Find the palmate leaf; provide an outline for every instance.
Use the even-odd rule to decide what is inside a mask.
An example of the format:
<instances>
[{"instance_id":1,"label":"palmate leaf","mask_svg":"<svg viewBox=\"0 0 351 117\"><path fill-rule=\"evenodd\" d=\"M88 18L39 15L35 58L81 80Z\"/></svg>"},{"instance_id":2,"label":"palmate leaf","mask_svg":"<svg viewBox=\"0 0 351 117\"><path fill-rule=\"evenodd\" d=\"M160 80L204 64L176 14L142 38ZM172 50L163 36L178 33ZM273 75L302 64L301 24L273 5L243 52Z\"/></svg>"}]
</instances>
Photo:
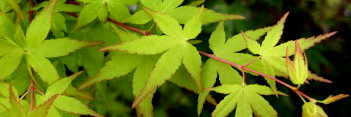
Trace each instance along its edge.
<instances>
[{"instance_id":1,"label":"palmate leaf","mask_svg":"<svg viewBox=\"0 0 351 117\"><path fill-rule=\"evenodd\" d=\"M275 94L271 89L265 86L257 85L252 85L244 86L244 87L237 84L233 84L235 85L223 85L216 87L210 89L213 91L215 91L219 93L228 94L216 107L217 108L213 111L212 116L221 117L227 116L228 114L236 108L236 113L235 113L237 117L252 117L253 113L255 116L268 117L272 117L277 116L277 112L273 109L273 107L269 105L268 101L267 101L261 96L259 95L271 95Z\"/></svg>"},{"instance_id":2,"label":"palmate leaf","mask_svg":"<svg viewBox=\"0 0 351 117\"><path fill-rule=\"evenodd\" d=\"M264 69L255 69L253 70L262 71L267 71L267 69L273 69L274 71L274 75L272 71L270 73L274 76L278 76L287 77L287 73L285 57L287 52L286 51L287 47L288 49L288 56L292 55L295 47L294 41L289 41L285 43L278 45L277 44L283 32L284 23L288 14L287 12L282 18L267 34L261 45L257 42L253 40L251 36L245 36L248 34L244 33L243 34L245 38L247 46L251 52L257 54L261 56L261 60L260 61L264 63L264 67L262 68L267 68L266 70ZM302 50L303 50L307 49L311 47L316 43L320 42L325 39L335 34L337 32L331 32L320 36L307 38L308 39L302 38L297 40ZM273 81L272 81L268 79L267 80L272 87L274 85Z\"/></svg>"},{"instance_id":3,"label":"palmate leaf","mask_svg":"<svg viewBox=\"0 0 351 117\"><path fill-rule=\"evenodd\" d=\"M235 63L243 65L256 58L253 56L248 54L238 53L232 53L237 52L242 50L246 48L245 43L244 37L240 34L234 36L227 40L226 41L224 29L223 22L220 22L212 34L209 40L209 46L216 56ZM208 59L204 65L202 73L202 84L204 88L208 88L213 87L216 81L218 75L220 80L221 84L241 84L241 80L242 78L240 74L235 70L230 65L222 63L213 59ZM257 40L268 31L272 28L269 27L255 30L246 31L245 33L254 39L252 40ZM210 92L205 90L201 92L198 98L198 102L197 109L198 115L201 113L203 105L207 96ZM247 67L252 68L261 68L260 64L255 63Z\"/></svg>"},{"instance_id":4,"label":"palmate leaf","mask_svg":"<svg viewBox=\"0 0 351 117\"><path fill-rule=\"evenodd\" d=\"M142 55L150 55L158 54L164 52L159 59L156 64L150 75L150 77L142 91L142 93L138 95L134 104L133 103L133 107L137 106L142 100L152 92L159 86L161 85L173 75L182 63L183 63L188 72L189 72L196 83L197 87L201 87L199 82L200 77L200 73L201 61L200 56L197 52L196 48L187 42L187 40L195 38L197 34L195 35L184 36L184 34L190 34L189 32L193 33L195 29L198 34L201 29L201 23L196 23L200 17L202 12L202 10L196 15L186 24L187 28L186 30L182 30L182 28L176 20L169 16L158 12L153 11L149 9L145 9L153 18L156 23L160 28L167 36L149 36L115 45L109 46L102 49L103 50L115 50L122 51L130 53L136 53ZM155 45L154 47L150 47L150 45ZM134 48L132 46L138 46Z\"/></svg>"}]
</instances>

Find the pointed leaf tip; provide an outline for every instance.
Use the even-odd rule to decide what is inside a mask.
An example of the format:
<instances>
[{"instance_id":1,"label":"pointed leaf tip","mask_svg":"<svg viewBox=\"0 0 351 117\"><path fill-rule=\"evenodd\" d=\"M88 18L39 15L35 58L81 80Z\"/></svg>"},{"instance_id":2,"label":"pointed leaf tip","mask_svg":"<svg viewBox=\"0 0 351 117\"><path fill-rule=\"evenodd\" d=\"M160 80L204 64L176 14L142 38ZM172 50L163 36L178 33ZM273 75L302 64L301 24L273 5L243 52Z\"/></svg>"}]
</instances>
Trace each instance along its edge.
<instances>
[{"instance_id":1,"label":"pointed leaf tip","mask_svg":"<svg viewBox=\"0 0 351 117\"><path fill-rule=\"evenodd\" d=\"M327 98L325 100L321 101L321 103L328 104L332 103L339 100L344 98L349 97L349 94L339 94L335 96L331 95Z\"/></svg>"}]
</instances>

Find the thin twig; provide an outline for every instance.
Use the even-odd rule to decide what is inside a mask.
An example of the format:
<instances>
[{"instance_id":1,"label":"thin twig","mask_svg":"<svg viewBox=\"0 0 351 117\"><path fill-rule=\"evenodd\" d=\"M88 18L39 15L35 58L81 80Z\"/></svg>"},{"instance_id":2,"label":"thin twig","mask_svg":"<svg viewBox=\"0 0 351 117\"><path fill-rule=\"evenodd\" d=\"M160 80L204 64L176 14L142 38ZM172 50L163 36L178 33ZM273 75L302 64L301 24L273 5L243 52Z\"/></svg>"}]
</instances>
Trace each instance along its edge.
<instances>
[{"instance_id":1,"label":"thin twig","mask_svg":"<svg viewBox=\"0 0 351 117\"><path fill-rule=\"evenodd\" d=\"M33 18L34 11L32 10L34 5L34 4L33 0L29 0L29 21L32 22Z\"/></svg>"}]
</instances>

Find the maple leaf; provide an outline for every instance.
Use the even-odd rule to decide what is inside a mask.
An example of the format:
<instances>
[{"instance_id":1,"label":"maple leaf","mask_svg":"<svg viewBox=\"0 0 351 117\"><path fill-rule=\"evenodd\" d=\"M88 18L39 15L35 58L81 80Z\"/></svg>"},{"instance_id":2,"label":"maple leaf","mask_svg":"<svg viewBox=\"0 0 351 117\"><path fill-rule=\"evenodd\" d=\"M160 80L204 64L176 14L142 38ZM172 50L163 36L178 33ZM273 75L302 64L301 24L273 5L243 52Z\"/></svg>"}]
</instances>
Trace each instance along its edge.
<instances>
[{"instance_id":1,"label":"maple leaf","mask_svg":"<svg viewBox=\"0 0 351 117\"><path fill-rule=\"evenodd\" d=\"M224 29L223 22L220 22L215 30L211 35L209 40L210 48L213 52L215 56L240 64L245 64L256 58L253 56L248 54L240 53L236 53L246 48L245 43L244 37L240 34L238 34L226 40L225 35ZM205 63L203 67L202 76L202 84L203 88L208 88L213 87L216 81L217 76L219 76L219 81L223 84L242 84L242 76L231 66L213 59L208 59ZM246 34L252 37L257 40L268 31L272 28L269 27L255 30L246 31ZM200 93L198 100L198 115L201 113L203 105L205 101L206 97L208 97L209 91L205 90ZM258 63L254 63L254 64L249 66L249 68L259 68L261 65L254 65Z\"/></svg>"},{"instance_id":2,"label":"maple leaf","mask_svg":"<svg viewBox=\"0 0 351 117\"><path fill-rule=\"evenodd\" d=\"M201 23L199 19L202 13L202 10L186 23L183 29L179 23L173 18L168 15L163 14L147 9L146 10L153 18L157 25L158 25L165 35L161 36L154 35L152 36L144 36L139 39L134 40L115 45L109 46L102 49L103 51L110 50L116 50L135 54L146 55L152 55L162 53L150 75L150 77L147 82L141 94L137 98L132 107L134 107L146 96L151 92L161 85L173 75L180 66L182 62L185 67L192 77L196 83L197 87L201 87L200 82L201 58L197 51L195 47L191 45L188 41L190 39L194 39L201 31Z\"/></svg>"},{"instance_id":3,"label":"maple leaf","mask_svg":"<svg viewBox=\"0 0 351 117\"><path fill-rule=\"evenodd\" d=\"M285 57L287 52L288 54L287 56L291 56L293 53L295 45L294 41L289 41L285 43L278 45L277 44L283 33L284 24L289 12L288 12L279 20L277 24L273 26L271 30L267 32L267 34L263 41L261 45L256 41L250 38L252 37L248 36L245 36L245 32L243 34L245 38L248 49L254 54L256 54L260 56L260 61L265 64L263 65L265 69L256 69L254 70L260 71L271 76L278 76L287 77L287 71ZM332 32L327 34L326 34L315 37L297 39L298 42L302 51L313 46L314 44L319 42L335 34L337 32ZM266 78L267 81L274 90L276 90L274 81ZM288 47L288 52L286 50Z\"/></svg>"},{"instance_id":4,"label":"maple leaf","mask_svg":"<svg viewBox=\"0 0 351 117\"><path fill-rule=\"evenodd\" d=\"M23 58L26 60L28 67L32 67L39 75L42 80L50 84L59 79L59 76L55 68L47 58L52 58L57 57L64 56L81 48L96 45L101 44L101 42L95 41L84 41L74 40L67 38L45 40L50 30L52 21L52 16L54 9L57 0L52 0L36 18L32 22L29 26L25 36L22 30L19 26L14 24L6 15L6 14L0 11L0 21L1 19L5 27L1 27L0 31L0 35L5 39L0 39L1 45L5 45L9 50L5 50L0 53L0 56L4 56L0 60L0 67L4 68L6 69L0 70L0 79L3 79L10 75L16 69ZM69 47L61 48L66 45L70 45Z\"/></svg>"},{"instance_id":5,"label":"maple leaf","mask_svg":"<svg viewBox=\"0 0 351 117\"><path fill-rule=\"evenodd\" d=\"M261 95L274 95L275 93L268 87L260 85L252 85L242 86L237 84L231 85L225 84L217 87L211 88L210 89L211 91L215 91L219 93L225 94L229 95L225 96L223 100L221 100L212 113L212 116L221 117L227 116L228 114L236 108L235 116L238 117L252 117L253 113L255 116L268 117L272 117L277 116L277 113L269 103L269 102L264 99Z\"/></svg>"}]
</instances>

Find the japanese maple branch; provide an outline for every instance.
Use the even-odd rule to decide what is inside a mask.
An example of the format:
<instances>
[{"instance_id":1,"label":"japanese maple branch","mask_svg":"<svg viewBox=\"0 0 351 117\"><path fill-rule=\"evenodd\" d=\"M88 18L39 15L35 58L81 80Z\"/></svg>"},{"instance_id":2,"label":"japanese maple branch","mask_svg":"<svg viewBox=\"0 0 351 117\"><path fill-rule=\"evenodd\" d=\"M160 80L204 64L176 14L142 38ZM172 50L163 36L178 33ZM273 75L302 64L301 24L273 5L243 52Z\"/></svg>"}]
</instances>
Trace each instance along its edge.
<instances>
[{"instance_id":1,"label":"japanese maple branch","mask_svg":"<svg viewBox=\"0 0 351 117\"><path fill-rule=\"evenodd\" d=\"M211 54L206 53L201 51L197 51L201 54L210 58L217 60L235 67L239 69L241 69L257 74L262 76L273 80L279 83L292 90L296 93L302 96L311 101L315 101L315 99L311 98L311 97L300 91L296 88L276 78L256 71L242 66L231 62L215 56Z\"/></svg>"},{"instance_id":2,"label":"japanese maple branch","mask_svg":"<svg viewBox=\"0 0 351 117\"><path fill-rule=\"evenodd\" d=\"M300 95L311 101L315 101L316 100L312 98L304 93L300 91L296 88L274 77L267 75L263 73L258 72L254 70L248 68L247 69L245 65L241 66L243 65L236 64L218 57L215 56L211 54L206 53L202 51L197 51L201 54L208 57L216 60L230 65L239 69L240 69L254 73L262 76L273 80L279 83L292 90L299 95ZM141 30L125 24L121 23L110 18L108 18L107 21L108 21L122 27L135 32L145 35L153 35L153 34L146 31ZM68 14L75 17L79 17L76 14L72 13L66 12Z\"/></svg>"}]
</instances>

